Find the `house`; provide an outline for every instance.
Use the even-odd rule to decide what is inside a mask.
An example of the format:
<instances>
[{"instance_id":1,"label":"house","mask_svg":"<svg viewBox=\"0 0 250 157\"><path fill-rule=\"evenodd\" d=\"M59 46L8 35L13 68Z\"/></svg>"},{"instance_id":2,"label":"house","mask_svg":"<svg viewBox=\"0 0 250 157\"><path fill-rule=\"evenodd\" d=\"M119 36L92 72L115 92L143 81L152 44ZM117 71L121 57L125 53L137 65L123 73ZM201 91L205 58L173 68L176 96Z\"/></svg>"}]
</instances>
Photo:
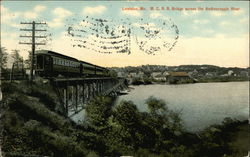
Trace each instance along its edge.
<instances>
[{"instance_id":1,"label":"house","mask_svg":"<svg viewBox=\"0 0 250 157\"><path fill-rule=\"evenodd\" d=\"M192 73L193 76L197 76L198 74L198 72L195 68L194 71Z\"/></svg>"},{"instance_id":2,"label":"house","mask_svg":"<svg viewBox=\"0 0 250 157\"><path fill-rule=\"evenodd\" d=\"M136 72L130 72L128 75L129 78L132 78L137 77L137 76Z\"/></svg>"},{"instance_id":3,"label":"house","mask_svg":"<svg viewBox=\"0 0 250 157\"><path fill-rule=\"evenodd\" d=\"M207 72L205 75L205 77L210 78L214 77L215 75L215 73L213 72Z\"/></svg>"},{"instance_id":4,"label":"house","mask_svg":"<svg viewBox=\"0 0 250 157\"><path fill-rule=\"evenodd\" d=\"M167 76L169 76L169 72L165 71L162 75L166 77Z\"/></svg>"},{"instance_id":5,"label":"house","mask_svg":"<svg viewBox=\"0 0 250 157\"><path fill-rule=\"evenodd\" d=\"M117 71L117 76L120 77L125 77L126 76L125 72L123 72L119 71L118 73Z\"/></svg>"},{"instance_id":6,"label":"house","mask_svg":"<svg viewBox=\"0 0 250 157\"><path fill-rule=\"evenodd\" d=\"M230 75L226 74L222 74L219 76L224 77L228 77Z\"/></svg>"},{"instance_id":7,"label":"house","mask_svg":"<svg viewBox=\"0 0 250 157\"><path fill-rule=\"evenodd\" d=\"M167 78L168 82L171 83L186 82L192 80L188 74L189 73L183 72L169 72L169 76Z\"/></svg>"},{"instance_id":8,"label":"house","mask_svg":"<svg viewBox=\"0 0 250 157\"><path fill-rule=\"evenodd\" d=\"M166 76L165 76L161 74L154 76L154 79L160 81L166 81Z\"/></svg>"},{"instance_id":9,"label":"house","mask_svg":"<svg viewBox=\"0 0 250 157\"><path fill-rule=\"evenodd\" d=\"M231 75L235 72L233 70L229 70L228 72L228 76L233 76Z\"/></svg>"},{"instance_id":10,"label":"house","mask_svg":"<svg viewBox=\"0 0 250 157\"><path fill-rule=\"evenodd\" d=\"M201 67L199 68L201 69L207 69L209 67L203 66Z\"/></svg>"},{"instance_id":11,"label":"house","mask_svg":"<svg viewBox=\"0 0 250 157\"><path fill-rule=\"evenodd\" d=\"M152 72L151 75L154 79L157 75L158 76L163 74L160 72Z\"/></svg>"},{"instance_id":12,"label":"house","mask_svg":"<svg viewBox=\"0 0 250 157\"><path fill-rule=\"evenodd\" d=\"M247 77L249 76L249 72L247 71L240 71L240 76Z\"/></svg>"},{"instance_id":13,"label":"house","mask_svg":"<svg viewBox=\"0 0 250 157\"><path fill-rule=\"evenodd\" d=\"M137 75L139 78L143 78L144 74L144 72L140 71L139 71Z\"/></svg>"}]
</instances>

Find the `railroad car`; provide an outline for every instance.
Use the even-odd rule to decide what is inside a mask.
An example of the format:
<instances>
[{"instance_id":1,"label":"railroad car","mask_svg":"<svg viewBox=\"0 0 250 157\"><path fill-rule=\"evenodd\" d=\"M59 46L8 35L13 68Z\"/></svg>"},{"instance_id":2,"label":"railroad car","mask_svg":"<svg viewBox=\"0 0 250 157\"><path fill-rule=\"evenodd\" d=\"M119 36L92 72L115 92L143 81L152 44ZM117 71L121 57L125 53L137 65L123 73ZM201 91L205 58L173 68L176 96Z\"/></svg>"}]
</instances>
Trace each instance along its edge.
<instances>
[{"instance_id":1,"label":"railroad car","mask_svg":"<svg viewBox=\"0 0 250 157\"><path fill-rule=\"evenodd\" d=\"M109 70L103 67L98 66L93 64L78 60L72 57L67 56L56 52L45 50L37 50L35 54L36 66L35 71L37 75L44 77L55 77L59 75L77 77L82 76L86 77L95 76L108 76L109 72Z\"/></svg>"}]
</instances>

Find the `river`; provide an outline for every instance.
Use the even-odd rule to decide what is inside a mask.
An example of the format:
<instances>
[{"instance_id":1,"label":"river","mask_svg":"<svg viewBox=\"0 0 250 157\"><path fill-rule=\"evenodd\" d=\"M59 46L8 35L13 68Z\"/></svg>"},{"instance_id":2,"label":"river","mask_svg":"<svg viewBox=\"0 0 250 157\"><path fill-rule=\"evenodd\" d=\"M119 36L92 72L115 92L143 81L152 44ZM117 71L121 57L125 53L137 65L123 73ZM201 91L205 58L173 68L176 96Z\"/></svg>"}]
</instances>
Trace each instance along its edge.
<instances>
[{"instance_id":1,"label":"river","mask_svg":"<svg viewBox=\"0 0 250 157\"><path fill-rule=\"evenodd\" d=\"M243 120L248 119L249 115L249 82L228 82L224 83L220 82L221 83L199 83L193 84L165 85L156 84L154 85L148 85L130 86L135 89L132 89L127 95L123 95L118 97L115 103L117 105L120 101L125 100L130 100L134 102L137 106L140 111L147 111L147 106L145 105L145 101L148 97L153 96L157 98L162 99L166 102L169 109L176 111L181 111L181 116L183 120L183 124L186 130L193 132L201 130L212 124L220 124L225 117L235 118L239 120Z\"/></svg>"}]
</instances>

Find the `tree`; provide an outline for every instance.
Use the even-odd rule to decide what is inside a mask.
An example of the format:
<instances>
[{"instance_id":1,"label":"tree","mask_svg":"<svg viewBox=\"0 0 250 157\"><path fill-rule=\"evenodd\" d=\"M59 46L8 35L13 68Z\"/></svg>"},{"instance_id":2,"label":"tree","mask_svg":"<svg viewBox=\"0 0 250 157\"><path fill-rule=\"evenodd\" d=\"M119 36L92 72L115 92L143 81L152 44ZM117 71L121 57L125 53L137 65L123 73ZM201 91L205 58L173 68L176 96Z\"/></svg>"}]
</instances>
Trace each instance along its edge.
<instances>
[{"instance_id":1,"label":"tree","mask_svg":"<svg viewBox=\"0 0 250 157\"><path fill-rule=\"evenodd\" d=\"M15 49L16 50L12 50L11 54L12 60L13 58L13 63L16 67L18 70L23 69L23 58L24 57L20 56L20 51Z\"/></svg>"},{"instance_id":2,"label":"tree","mask_svg":"<svg viewBox=\"0 0 250 157\"><path fill-rule=\"evenodd\" d=\"M1 69L4 68L2 69L6 68L7 64L7 59L8 53L5 51L7 51L5 47L1 47L0 54L0 65Z\"/></svg>"},{"instance_id":3,"label":"tree","mask_svg":"<svg viewBox=\"0 0 250 157\"><path fill-rule=\"evenodd\" d=\"M113 103L112 102L111 98L107 97L97 97L97 98L93 100L86 105L86 110L87 120L91 125L96 127L99 128L105 127L107 124L108 120L109 116L110 118L112 105L109 105Z\"/></svg>"},{"instance_id":4,"label":"tree","mask_svg":"<svg viewBox=\"0 0 250 157\"><path fill-rule=\"evenodd\" d=\"M117 77L117 72L114 70L110 70L109 73L110 76L113 77Z\"/></svg>"},{"instance_id":5,"label":"tree","mask_svg":"<svg viewBox=\"0 0 250 157\"><path fill-rule=\"evenodd\" d=\"M114 117L115 121L119 123L121 125L128 128L134 126L138 123L138 119L139 113L137 108L135 104L131 101L122 101L120 105L116 107L114 113Z\"/></svg>"},{"instance_id":6,"label":"tree","mask_svg":"<svg viewBox=\"0 0 250 157\"><path fill-rule=\"evenodd\" d=\"M26 68L30 69L31 63L31 51L28 51L29 55L28 53L28 57L24 62Z\"/></svg>"},{"instance_id":7,"label":"tree","mask_svg":"<svg viewBox=\"0 0 250 157\"><path fill-rule=\"evenodd\" d=\"M156 98L151 96L152 97L149 97L146 101L146 103L150 112L154 114L158 113L159 112L165 112L167 111L167 107L165 102L162 100L160 100Z\"/></svg>"},{"instance_id":8,"label":"tree","mask_svg":"<svg viewBox=\"0 0 250 157\"><path fill-rule=\"evenodd\" d=\"M20 55L20 50L18 50L14 49L15 50L12 50L11 55L12 59L13 57L14 63L19 63L23 61L23 57L21 56Z\"/></svg>"},{"instance_id":9,"label":"tree","mask_svg":"<svg viewBox=\"0 0 250 157\"><path fill-rule=\"evenodd\" d=\"M136 106L133 102L129 101L122 101L119 105L115 107L113 114L113 120L114 124L113 124L111 132L108 134L107 143L111 149L111 150L115 150L120 152L123 154L132 154L138 147L138 140L137 136L139 132L138 131L138 126L140 126L140 116Z\"/></svg>"}]
</instances>

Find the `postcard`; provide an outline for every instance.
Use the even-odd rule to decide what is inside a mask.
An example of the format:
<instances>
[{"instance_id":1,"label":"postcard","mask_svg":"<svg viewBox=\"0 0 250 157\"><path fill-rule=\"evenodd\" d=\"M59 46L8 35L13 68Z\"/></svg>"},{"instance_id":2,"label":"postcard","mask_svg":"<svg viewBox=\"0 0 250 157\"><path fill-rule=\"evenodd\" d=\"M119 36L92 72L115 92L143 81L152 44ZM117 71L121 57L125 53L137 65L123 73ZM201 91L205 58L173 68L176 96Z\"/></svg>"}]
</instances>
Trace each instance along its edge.
<instances>
[{"instance_id":1,"label":"postcard","mask_svg":"<svg viewBox=\"0 0 250 157\"><path fill-rule=\"evenodd\" d=\"M203 156L210 157L249 157L249 51L249 1L136 1L1 1L1 45L0 98L1 102L0 115L0 156L70 156L74 157L87 156L120 156L149 157L153 156L166 157L199 157Z\"/></svg>"}]
</instances>

